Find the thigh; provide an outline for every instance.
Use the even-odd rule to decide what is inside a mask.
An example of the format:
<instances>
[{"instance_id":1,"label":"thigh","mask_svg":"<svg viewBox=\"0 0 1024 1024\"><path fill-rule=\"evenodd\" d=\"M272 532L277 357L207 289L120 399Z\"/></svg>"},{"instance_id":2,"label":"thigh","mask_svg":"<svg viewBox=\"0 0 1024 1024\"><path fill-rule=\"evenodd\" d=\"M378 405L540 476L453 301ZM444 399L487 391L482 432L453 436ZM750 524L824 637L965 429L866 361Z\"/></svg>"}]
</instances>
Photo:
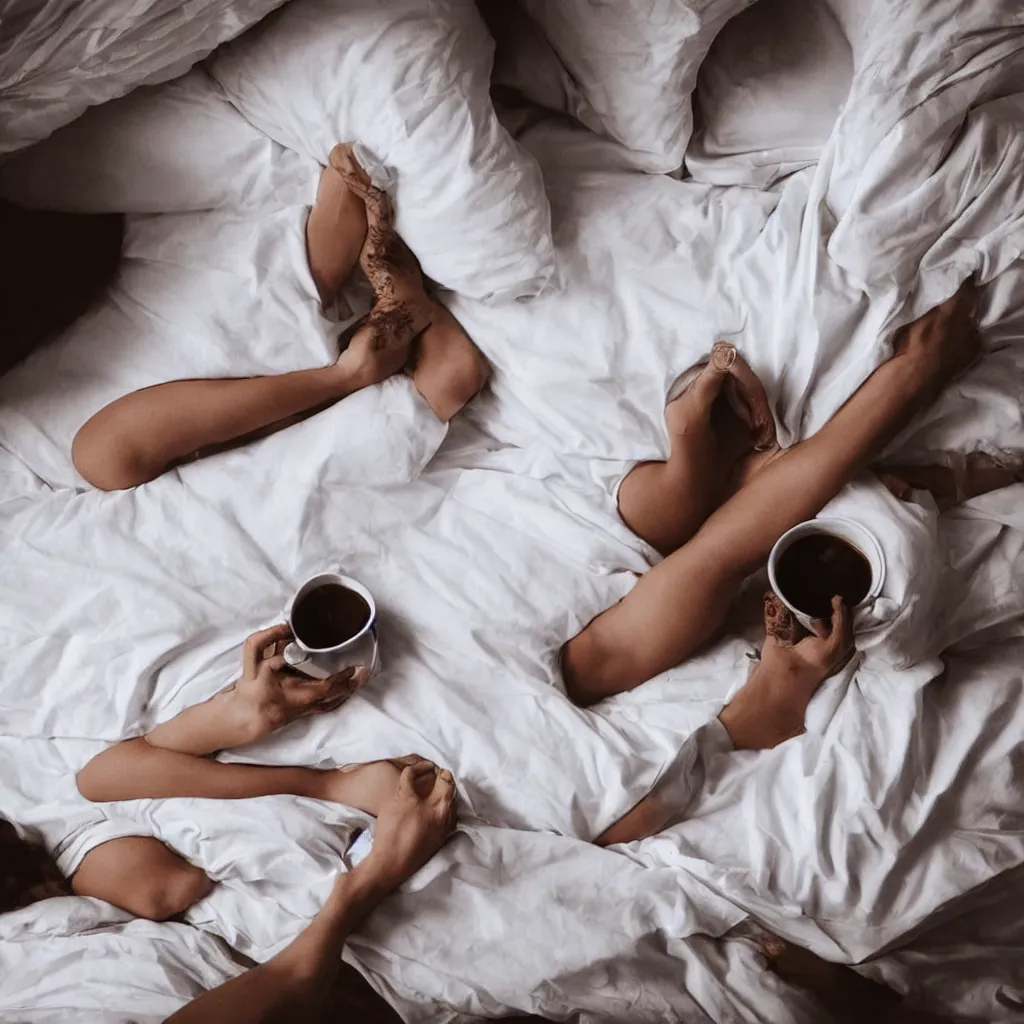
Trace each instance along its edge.
<instances>
[{"instance_id":1,"label":"thigh","mask_svg":"<svg viewBox=\"0 0 1024 1024\"><path fill-rule=\"evenodd\" d=\"M182 912L209 893L213 883L201 869L191 864L154 837L130 836L110 840L89 851L72 877L71 886L75 894L104 900L137 916L157 920L165 920Z\"/></svg>"}]
</instances>

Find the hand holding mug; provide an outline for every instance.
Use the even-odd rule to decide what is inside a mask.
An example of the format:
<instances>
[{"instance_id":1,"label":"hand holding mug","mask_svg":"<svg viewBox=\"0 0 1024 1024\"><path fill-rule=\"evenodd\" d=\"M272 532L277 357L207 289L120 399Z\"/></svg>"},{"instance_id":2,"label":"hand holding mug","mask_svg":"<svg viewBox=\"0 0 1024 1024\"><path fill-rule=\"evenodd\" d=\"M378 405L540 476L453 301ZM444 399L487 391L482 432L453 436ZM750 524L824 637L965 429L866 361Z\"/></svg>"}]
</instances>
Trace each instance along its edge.
<instances>
[{"instance_id":1,"label":"hand holding mug","mask_svg":"<svg viewBox=\"0 0 1024 1024\"><path fill-rule=\"evenodd\" d=\"M302 717L333 711L359 690L369 677L370 669L362 666L349 667L322 679L313 679L290 668L282 653L292 636L290 628L285 622L250 635L243 646L243 675L231 686L246 722L248 742L253 742Z\"/></svg>"}]
</instances>

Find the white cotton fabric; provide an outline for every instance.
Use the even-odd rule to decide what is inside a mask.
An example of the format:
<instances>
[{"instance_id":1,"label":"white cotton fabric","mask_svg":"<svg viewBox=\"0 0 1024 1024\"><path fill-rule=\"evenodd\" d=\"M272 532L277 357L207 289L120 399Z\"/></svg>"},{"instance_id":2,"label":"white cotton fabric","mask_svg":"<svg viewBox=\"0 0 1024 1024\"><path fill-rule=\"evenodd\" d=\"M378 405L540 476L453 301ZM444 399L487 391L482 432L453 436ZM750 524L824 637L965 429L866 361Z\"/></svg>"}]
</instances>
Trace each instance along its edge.
<instances>
[{"instance_id":1,"label":"white cotton fabric","mask_svg":"<svg viewBox=\"0 0 1024 1024\"><path fill-rule=\"evenodd\" d=\"M0 976L3 980L3 1019L20 1024L56 1024L67 1021L88 1021L97 1024L157 1024L201 992L242 973L244 969L217 938L177 923L158 924L136 918L102 901L78 897L55 898L0 917Z\"/></svg>"},{"instance_id":2,"label":"white cotton fabric","mask_svg":"<svg viewBox=\"0 0 1024 1024\"><path fill-rule=\"evenodd\" d=\"M693 180L709 184L767 187L780 178L817 162L849 92L853 71L853 59L849 42L827 0L760 0L722 28L700 69L693 101L697 127L686 153L686 168Z\"/></svg>"},{"instance_id":3,"label":"white cotton fabric","mask_svg":"<svg viewBox=\"0 0 1024 1024\"><path fill-rule=\"evenodd\" d=\"M227 208L254 208L273 203L282 206L312 203L321 167L312 160L277 144L249 124L227 100L201 67L158 87L138 89L126 97L95 107L41 142L0 164L0 197L27 207L79 213L175 213Z\"/></svg>"},{"instance_id":4,"label":"white cotton fabric","mask_svg":"<svg viewBox=\"0 0 1024 1024\"><path fill-rule=\"evenodd\" d=\"M219 45L253 25L283 1L277 0L131 0L5 0L0 5L0 157L47 137L51 132L75 119L89 107L122 96L137 86L154 84L178 77Z\"/></svg>"},{"instance_id":5,"label":"white cotton fabric","mask_svg":"<svg viewBox=\"0 0 1024 1024\"><path fill-rule=\"evenodd\" d=\"M599 117L590 105L579 85L565 67L538 22L517 3L509 3L504 0L481 0L479 6L496 43L492 81L495 86L511 89L532 104L571 115L598 133L603 133L603 127Z\"/></svg>"},{"instance_id":6,"label":"white cotton fabric","mask_svg":"<svg viewBox=\"0 0 1024 1024\"><path fill-rule=\"evenodd\" d=\"M541 292L554 273L549 210L539 169L498 123L489 95L493 43L472 0L351 0L294 0L278 15L215 55L208 67L229 98L255 126L280 143L326 165L330 150L339 142L358 141L396 175L396 225L429 276L441 284L477 299L525 297Z\"/></svg>"},{"instance_id":7,"label":"white cotton fabric","mask_svg":"<svg viewBox=\"0 0 1024 1024\"><path fill-rule=\"evenodd\" d=\"M565 290L524 303L446 299L496 368L492 386L444 434L402 379L352 400L259 443L185 467L129 494L90 491L69 464L70 436L87 415L120 392L172 377L274 372L327 362L336 350L305 269L301 207L130 218L127 260L108 301L0 383L0 811L56 844L98 809L76 796L71 775L104 743L133 734L210 695L234 677L244 635L277 619L298 582L325 568L341 568L367 583L381 606L382 673L337 714L300 723L233 758L328 766L416 751L452 769L459 781L460 834L364 926L346 953L409 1021L453 1022L516 1011L584 1021L818 1022L819 1011L763 970L740 920L747 917L834 960L863 960L933 1010L998 1022L1020 1017L1021 915L978 924L994 895L1016 907L1024 862L1020 738L1024 725L1024 485L1005 489L948 513L898 503L868 479L849 487L827 511L857 519L880 536L890 571L882 598L860 621L858 658L811 702L807 733L767 753L730 752L714 716L746 679L762 635L757 621L634 691L584 713L561 695L556 652L592 616L624 596L655 556L617 518L611 493L629 463L666 454L663 405L670 383L720 336L733 337L765 381L787 444L818 429L887 355L892 331L979 273L984 357L893 445L898 458L925 460L941 449L1024 449L1021 100L1014 84L1024 46L1022 14L1007 0L961 6L915 0L896 11L878 3L853 26L855 81L821 159L771 192L707 186L634 173L620 145L559 121L542 121L523 136L546 173ZM195 800L139 801L101 809L161 837L221 883L191 914L184 949L155 959L197 970L213 933L262 960L314 914L363 816L344 808L276 797L221 805ZM0 1013L45 999L50 984L90 991L90 970L63 952L56 926L31 937L32 982L0 970ZM659 782L675 792L680 820L660 836L606 852L587 843ZM116 939L61 910L66 931L118 951ZM388 481L370 480L358 453L384 442ZM168 1007L126 976L119 1006Z\"/></svg>"},{"instance_id":8,"label":"white cotton fabric","mask_svg":"<svg viewBox=\"0 0 1024 1024\"><path fill-rule=\"evenodd\" d=\"M638 166L654 173L679 169L694 126L690 100L699 68L718 32L730 18L742 11L753 0L620 0L614 4L595 0L522 0L524 8L540 25L607 133L635 153Z\"/></svg>"}]
</instances>

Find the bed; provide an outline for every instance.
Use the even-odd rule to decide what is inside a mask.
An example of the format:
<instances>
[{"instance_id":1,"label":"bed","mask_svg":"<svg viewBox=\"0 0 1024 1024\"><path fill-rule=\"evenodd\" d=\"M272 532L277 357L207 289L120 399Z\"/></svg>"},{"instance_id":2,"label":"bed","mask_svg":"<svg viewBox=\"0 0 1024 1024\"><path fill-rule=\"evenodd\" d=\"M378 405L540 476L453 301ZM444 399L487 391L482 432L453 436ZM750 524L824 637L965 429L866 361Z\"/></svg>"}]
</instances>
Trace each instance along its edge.
<instances>
[{"instance_id":1,"label":"bed","mask_svg":"<svg viewBox=\"0 0 1024 1024\"><path fill-rule=\"evenodd\" d=\"M897 501L871 477L855 482L830 507L876 531L890 565L883 596L859 623L859 657L813 699L805 735L759 755L723 752L704 728L746 678L758 631L736 633L635 691L581 711L560 690L556 652L587 620L622 597L656 557L616 516L613 484L632 461L665 457L664 403L669 384L719 337L735 338L768 388L786 444L815 431L887 355L893 332L978 274L986 356L893 444L892 454L916 463L953 451L1024 451L1024 15L1013 0L693 4L678 0L626 4L635 40L584 0L483 12L458 0L292 0L250 32L206 56L277 4L198 4L187 33L168 23L157 63L120 60L112 41L88 113L68 71L86 65L52 33L48 79L9 38L0 58L1 196L26 205L129 214L121 271L102 303L0 381L0 812L70 861L96 830L134 829L161 838L220 882L180 925L136 921L103 903L68 896L0 917L0 1017L27 1022L160 1020L204 988L274 954L316 913L362 814L299 798L139 801L97 809L78 796L73 773L108 743L139 732L229 683L245 635L279 618L292 590L311 573L339 566L371 587L381 613L383 671L337 714L300 723L232 758L324 767L417 751L452 769L459 782L459 832L349 943L345 956L407 1021L451 1023L522 1013L582 1021L820 1021L816 1006L764 970L753 935L762 926L967 1021L1024 1020L1024 759L1024 484L946 511ZM495 371L489 388L445 431L403 378L392 378L277 435L179 469L130 493L98 493L74 472L69 441L89 414L120 393L173 377L274 373L333 359L338 325L323 317L305 262L302 228L326 148L357 131L398 174L398 225ZM660 780L676 786L686 819L649 840L604 850L589 843ZM635 78L636 52L663 53L644 34L687 22L685 40ZM586 46L627 50L598 90ZM662 72L675 100L659 113L649 89ZM347 53L310 56L309 32ZM386 52L391 78L358 76ZM141 18L161 5L103 3ZM310 100L324 61L336 77ZM367 295L347 296L354 317Z\"/></svg>"}]
</instances>

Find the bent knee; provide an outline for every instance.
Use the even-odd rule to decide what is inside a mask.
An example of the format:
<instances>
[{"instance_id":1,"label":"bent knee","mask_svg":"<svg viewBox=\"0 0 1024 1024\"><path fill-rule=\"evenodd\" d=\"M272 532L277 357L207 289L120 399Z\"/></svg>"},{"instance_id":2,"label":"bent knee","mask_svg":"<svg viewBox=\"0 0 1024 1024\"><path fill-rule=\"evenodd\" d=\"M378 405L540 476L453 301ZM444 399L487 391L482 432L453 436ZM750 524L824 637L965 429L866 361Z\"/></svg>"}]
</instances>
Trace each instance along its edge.
<instances>
[{"instance_id":1,"label":"bent knee","mask_svg":"<svg viewBox=\"0 0 1024 1024\"><path fill-rule=\"evenodd\" d=\"M93 416L77 433L72 443L72 461L77 471L93 486L100 490L111 491L128 489L154 478L159 472L152 472L145 459L130 440L107 428Z\"/></svg>"}]
</instances>

